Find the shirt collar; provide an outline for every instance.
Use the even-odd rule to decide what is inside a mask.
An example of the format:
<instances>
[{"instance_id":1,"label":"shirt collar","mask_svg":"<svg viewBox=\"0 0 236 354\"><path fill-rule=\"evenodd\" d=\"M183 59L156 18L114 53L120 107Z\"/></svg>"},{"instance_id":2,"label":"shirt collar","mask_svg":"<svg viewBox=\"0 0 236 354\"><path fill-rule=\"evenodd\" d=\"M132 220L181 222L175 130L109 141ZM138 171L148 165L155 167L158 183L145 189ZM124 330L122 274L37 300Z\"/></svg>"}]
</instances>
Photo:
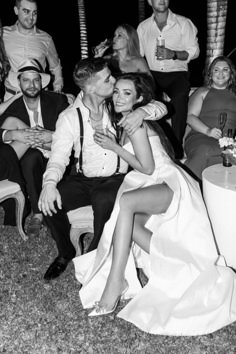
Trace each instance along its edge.
<instances>
[{"instance_id":1,"label":"shirt collar","mask_svg":"<svg viewBox=\"0 0 236 354\"><path fill-rule=\"evenodd\" d=\"M37 109L36 109L39 114L41 113L41 112L40 97L39 97ZM32 112L33 111L29 109L27 104L23 96L23 100L25 105L28 112Z\"/></svg>"},{"instance_id":2,"label":"shirt collar","mask_svg":"<svg viewBox=\"0 0 236 354\"><path fill-rule=\"evenodd\" d=\"M16 21L16 22L13 26L13 30L17 31L17 32L21 34L23 33L19 31L18 25L18 21ZM26 34L33 34L37 33L37 28L38 27L34 26L31 31Z\"/></svg>"},{"instance_id":3,"label":"shirt collar","mask_svg":"<svg viewBox=\"0 0 236 354\"><path fill-rule=\"evenodd\" d=\"M175 21L175 15L169 8L168 11L167 24L170 25L174 23ZM153 12L152 19L154 23L155 21L155 15Z\"/></svg>"},{"instance_id":4,"label":"shirt collar","mask_svg":"<svg viewBox=\"0 0 236 354\"><path fill-rule=\"evenodd\" d=\"M83 95L83 91L81 90L77 96L73 104L72 103L72 107L77 108L77 107L81 107L81 106L88 110L88 109L83 103L82 99ZM106 110L106 101L104 101L103 106Z\"/></svg>"}]
</instances>

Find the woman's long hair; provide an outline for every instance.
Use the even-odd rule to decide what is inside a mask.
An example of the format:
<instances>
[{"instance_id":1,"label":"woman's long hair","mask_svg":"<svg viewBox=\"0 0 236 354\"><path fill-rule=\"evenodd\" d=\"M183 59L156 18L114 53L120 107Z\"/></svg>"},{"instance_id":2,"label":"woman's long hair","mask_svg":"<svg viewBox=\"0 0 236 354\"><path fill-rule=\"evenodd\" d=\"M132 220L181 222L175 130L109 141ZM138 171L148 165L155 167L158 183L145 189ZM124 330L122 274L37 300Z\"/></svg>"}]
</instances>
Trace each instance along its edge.
<instances>
[{"instance_id":1,"label":"woman's long hair","mask_svg":"<svg viewBox=\"0 0 236 354\"><path fill-rule=\"evenodd\" d=\"M128 24L125 23L120 25L116 28L121 28L126 32L127 36L127 41L128 53L132 58L132 56L137 57L141 57L140 50L139 40L137 32L135 28Z\"/></svg>"},{"instance_id":2,"label":"woman's long hair","mask_svg":"<svg viewBox=\"0 0 236 354\"><path fill-rule=\"evenodd\" d=\"M137 99L141 96L144 97L142 101L137 103L133 106L133 110L139 107L144 106L151 102L154 96L153 90L149 75L145 73L127 73L120 75L117 79L118 82L121 79L125 80L129 80L133 82L137 95ZM151 129L157 133L163 146L170 158L174 160L174 152L171 144L169 140L162 129L157 121L145 120L145 122ZM109 105L109 109L113 126L116 130L117 134L117 140L119 141L121 137L122 130L117 124L122 117L122 113L115 113L113 104L110 100L108 104Z\"/></svg>"},{"instance_id":3,"label":"woman's long hair","mask_svg":"<svg viewBox=\"0 0 236 354\"><path fill-rule=\"evenodd\" d=\"M215 66L219 61L223 61L227 63L229 65L230 71L230 77L227 85L227 89L235 94L236 94L236 70L234 65L230 58L227 57L222 55L223 56L219 56L214 59L209 66L205 77L205 86L209 87L209 89L212 85L213 79L212 81L213 71Z\"/></svg>"}]
</instances>

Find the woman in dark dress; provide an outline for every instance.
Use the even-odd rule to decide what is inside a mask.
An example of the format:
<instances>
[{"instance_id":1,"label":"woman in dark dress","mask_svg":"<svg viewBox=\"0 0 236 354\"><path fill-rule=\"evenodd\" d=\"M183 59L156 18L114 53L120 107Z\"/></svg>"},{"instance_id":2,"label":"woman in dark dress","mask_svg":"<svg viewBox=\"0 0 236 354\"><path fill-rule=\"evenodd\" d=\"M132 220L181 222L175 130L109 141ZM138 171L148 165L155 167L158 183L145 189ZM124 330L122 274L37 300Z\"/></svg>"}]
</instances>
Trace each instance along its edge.
<instances>
[{"instance_id":1,"label":"woman in dark dress","mask_svg":"<svg viewBox=\"0 0 236 354\"><path fill-rule=\"evenodd\" d=\"M207 167L222 162L221 151L218 140L224 135L226 135L229 129L236 130L236 70L231 60L227 57L223 56L219 56L213 60L209 67L205 85L197 89L192 95L189 100L187 124L192 128L185 140L185 144L184 149L186 153L187 157L185 164L196 177L201 181L203 170ZM219 115L224 112L228 115L224 127L220 126Z\"/></svg>"}]
</instances>

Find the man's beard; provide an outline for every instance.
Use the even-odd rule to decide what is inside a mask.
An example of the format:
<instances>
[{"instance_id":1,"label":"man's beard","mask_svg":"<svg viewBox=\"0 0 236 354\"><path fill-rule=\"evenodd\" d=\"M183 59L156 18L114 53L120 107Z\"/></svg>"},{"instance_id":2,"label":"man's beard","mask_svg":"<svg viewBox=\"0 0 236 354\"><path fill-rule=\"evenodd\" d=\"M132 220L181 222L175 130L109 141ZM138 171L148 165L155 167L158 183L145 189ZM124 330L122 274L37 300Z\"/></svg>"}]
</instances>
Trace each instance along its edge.
<instances>
[{"instance_id":1,"label":"man's beard","mask_svg":"<svg viewBox=\"0 0 236 354\"><path fill-rule=\"evenodd\" d=\"M30 92L27 90L22 90L23 95L27 97L28 98L37 98L40 94L40 90L34 91L35 92Z\"/></svg>"}]
</instances>

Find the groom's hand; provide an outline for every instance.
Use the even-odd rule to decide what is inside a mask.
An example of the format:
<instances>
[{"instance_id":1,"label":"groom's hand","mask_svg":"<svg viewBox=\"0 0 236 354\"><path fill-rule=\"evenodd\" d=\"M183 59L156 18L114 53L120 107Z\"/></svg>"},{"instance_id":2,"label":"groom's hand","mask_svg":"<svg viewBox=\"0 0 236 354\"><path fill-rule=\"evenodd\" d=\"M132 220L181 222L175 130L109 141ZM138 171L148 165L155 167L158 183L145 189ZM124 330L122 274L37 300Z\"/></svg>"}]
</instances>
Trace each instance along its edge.
<instances>
[{"instance_id":1,"label":"groom's hand","mask_svg":"<svg viewBox=\"0 0 236 354\"><path fill-rule=\"evenodd\" d=\"M124 128L128 134L128 135L132 135L143 123L143 121L147 116L148 115L142 108L138 108L134 111L133 111L121 119L118 124Z\"/></svg>"}]
</instances>

